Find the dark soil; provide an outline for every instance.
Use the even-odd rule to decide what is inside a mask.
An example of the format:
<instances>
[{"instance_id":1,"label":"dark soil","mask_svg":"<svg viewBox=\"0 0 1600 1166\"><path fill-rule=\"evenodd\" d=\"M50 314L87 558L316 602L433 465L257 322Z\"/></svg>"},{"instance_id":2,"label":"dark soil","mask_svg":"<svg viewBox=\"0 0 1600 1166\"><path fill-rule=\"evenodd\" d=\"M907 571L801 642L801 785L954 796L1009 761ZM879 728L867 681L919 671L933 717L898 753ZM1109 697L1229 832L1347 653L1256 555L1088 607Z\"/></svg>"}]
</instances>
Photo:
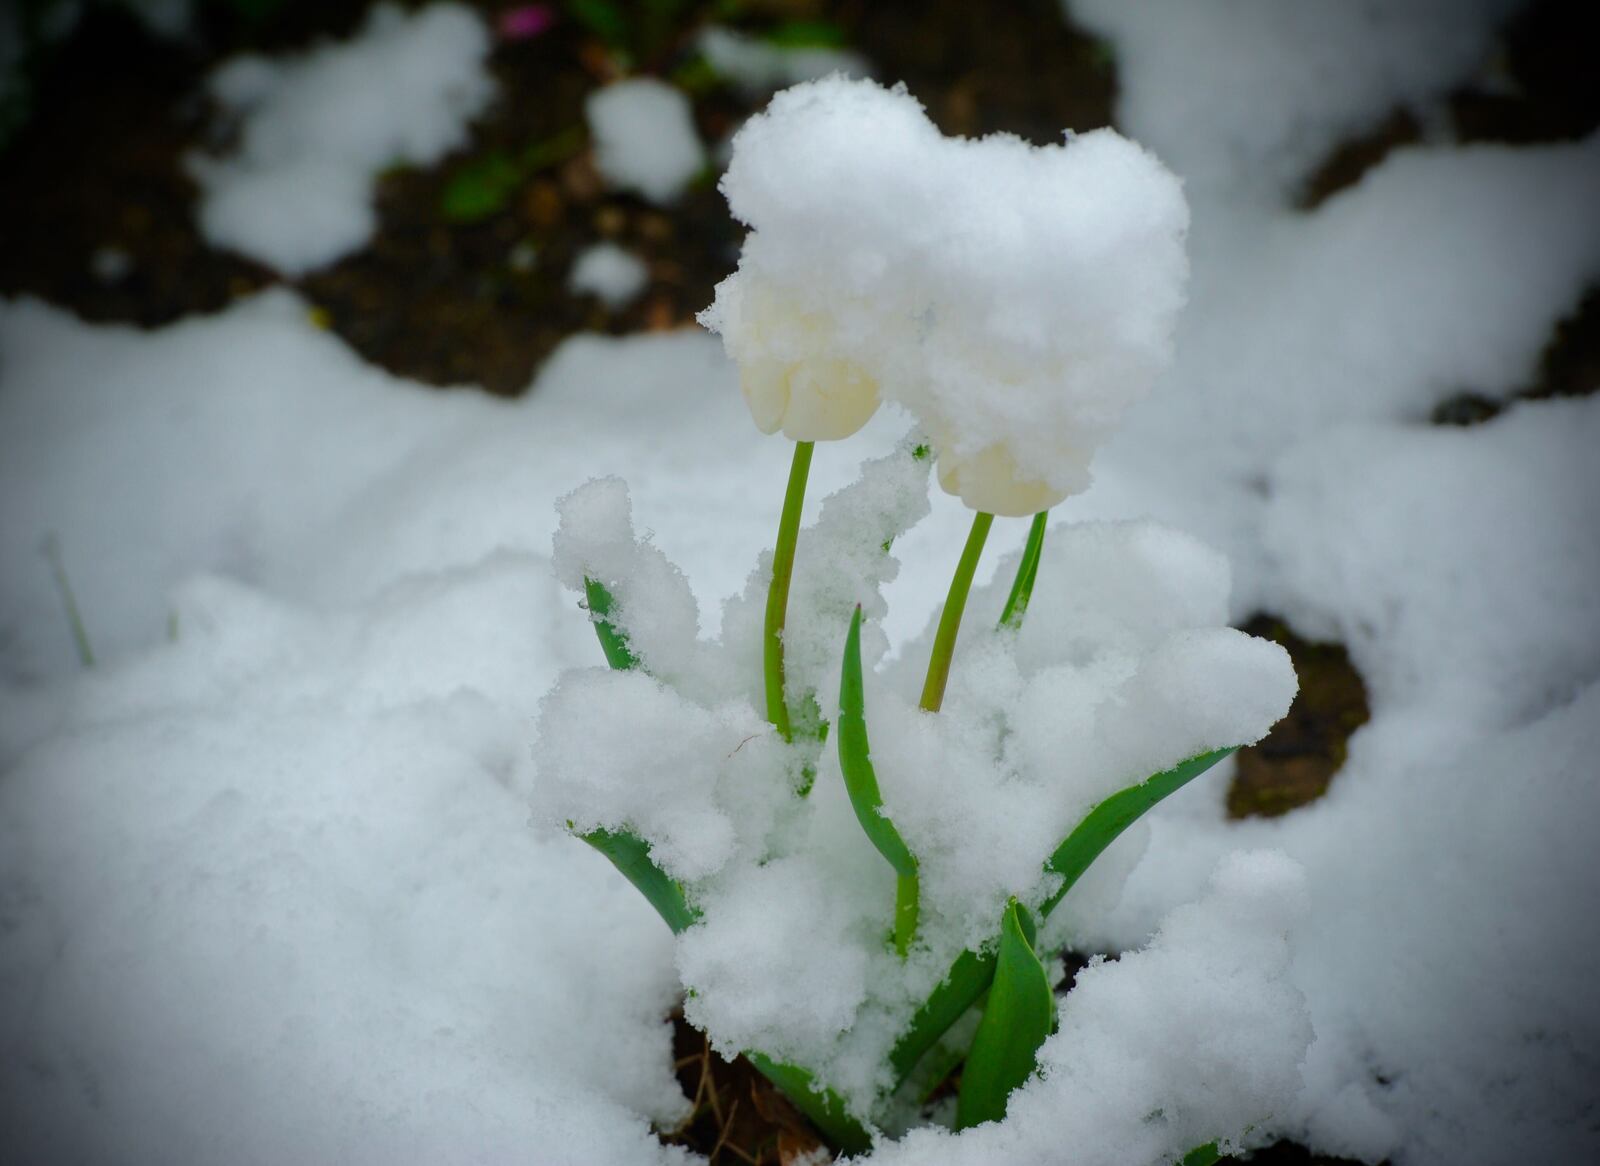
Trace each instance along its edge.
<instances>
[{"instance_id":1,"label":"dark soil","mask_svg":"<svg viewBox=\"0 0 1600 1166\"><path fill-rule=\"evenodd\" d=\"M583 140L582 99L629 57L639 70L673 77L691 92L702 138L718 142L751 110L751 102L694 67L691 38L711 13L756 32L807 21L873 61L881 81L904 80L946 132L972 135L1004 130L1041 143L1112 122L1115 58L1102 44L1063 23L1056 0L983 5L964 0L684 0L669 19L632 28L612 43L570 16L541 38L499 45L492 60L502 96L476 126L471 147L430 170L398 169L377 185L380 231L367 249L300 281L286 281L255 263L208 249L194 227L196 189L182 166L185 153L214 144L219 130L203 96L203 77L224 57L241 50L279 51L350 33L367 7L366 0L285 0L261 19L245 19L237 7L207 2L196 35L181 44L154 40L118 9L96 6L37 72L35 115L0 156L0 294L35 295L91 319L155 327L198 312L213 312L270 284L291 282L325 323L367 359L408 378L441 386L471 383L505 396L526 392L542 360L565 337L583 329L615 334L685 326L735 263L741 231L708 180L665 211L601 188ZM1458 139L1525 143L1580 138L1600 126L1600 71L1592 67L1591 6L1579 0L1538 0L1505 29L1500 83L1468 85L1447 98ZM1291 715L1260 745L1241 752L1228 806L1234 816L1283 814L1320 796L1336 778L1349 736L1368 717L1364 689L1341 646L1303 642L1274 617L1260 616L1245 629L1286 644L1302 680ZM678 1073L696 1109L684 1128L662 1136L720 1161L787 1162L818 1143L791 1108L745 1062L723 1062L678 1018ZM1524 398L1588 393L1600 383L1600 289L1557 328ZM1369 132L1339 146L1307 177L1300 202L1309 209L1351 186L1391 151L1421 138L1417 116L1399 108ZM618 312L565 290L573 256L599 238L620 240L647 260L650 284L638 301ZM442 210L452 183L500 155L526 160L507 198L476 217L449 216ZM1491 418L1501 407L1468 385L1434 411L1436 424L1467 424ZM1307 1166L1334 1162L1283 1143L1252 1160ZM95 270L95 255L108 247L126 254L127 271ZM473 0L492 17L508 4Z\"/></svg>"},{"instance_id":2,"label":"dark soil","mask_svg":"<svg viewBox=\"0 0 1600 1166\"><path fill-rule=\"evenodd\" d=\"M1237 752L1236 774L1227 796L1230 817L1277 816L1321 797L1345 759L1348 737L1370 717L1364 684L1341 644L1309 642L1295 635L1283 621L1270 615L1259 615L1244 623L1242 631L1280 644L1288 650L1301 686L1288 713L1260 743Z\"/></svg>"},{"instance_id":3,"label":"dark soil","mask_svg":"<svg viewBox=\"0 0 1600 1166\"><path fill-rule=\"evenodd\" d=\"M741 1056L731 1063L712 1050L705 1036L677 1014L673 1014L675 1067L680 1084L693 1107L689 1118L676 1130L660 1132L663 1143L683 1146L707 1156L713 1166L739 1162L763 1166L791 1166L824 1148L824 1143L786 1099Z\"/></svg>"},{"instance_id":4,"label":"dark soil","mask_svg":"<svg viewBox=\"0 0 1600 1166\"><path fill-rule=\"evenodd\" d=\"M209 250L193 226L196 188L181 166L185 153L207 145L215 123L200 91L206 71L241 47L280 49L350 32L365 5L347 0L324 6L289 2L258 27L222 20L213 9L195 42L179 45L156 41L120 10L95 8L41 74L35 118L0 159L0 293L36 294L90 319L158 326L196 312L214 311L273 282L293 282L325 323L369 360L408 378L443 386L473 382L504 396L525 392L543 358L565 337L583 329L617 334L687 325L735 263L741 230L708 180L666 211L601 188L583 142L583 96L614 73L617 54L574 19L533 40L501 44L492 58L501 97L475 128L472 148L430 171L402 170L383 176L375 195L382 228L366 250L298 281L285 281L253 262ZM906 79L948 132L1011 131L1038 142L1056 141L1062 128L1088 129L1109 122L1113 86L1108 60L1095 42L1066 28L1050 0L986 8L948 1L749 4L743 23L756 30L798 20L824 23L876 62L885 79ZM647 261L651 279L646 293L620 312L566 291L566 274L579 251L602 238L622 242ZM453 221L440 211L445 192L462 172L497 154L516 157L554 145L549 161L531 168L504 206L474 222ZM678 24L627 48L648 68L670 76L690 63L692 37L712 5L685 5ZM701 79L694 106L703 139L719 141L753 110L734 90ZM131 260L125 277L96 276L92 257L109 247Z\"/></svg>"}]
</instances>

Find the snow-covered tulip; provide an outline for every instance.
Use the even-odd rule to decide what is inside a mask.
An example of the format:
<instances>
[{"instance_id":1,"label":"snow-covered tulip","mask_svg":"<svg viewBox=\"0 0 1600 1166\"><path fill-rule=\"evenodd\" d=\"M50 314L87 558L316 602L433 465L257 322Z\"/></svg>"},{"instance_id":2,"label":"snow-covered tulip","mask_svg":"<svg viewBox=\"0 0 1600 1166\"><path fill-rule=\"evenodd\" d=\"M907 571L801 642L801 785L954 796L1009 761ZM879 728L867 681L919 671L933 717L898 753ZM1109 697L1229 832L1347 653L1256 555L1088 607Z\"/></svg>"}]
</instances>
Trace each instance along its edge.
<instances>
[{"instance_id":1,"label":"snow-covered tulip","mask_svg":"<svg viewBox=\"0 0 1600 1166\"><path fill-rule=\"evenodd\" d=\"M1042 147L1005 134L972 140L944 137L906 90L834 77L786 90L739 130L721 187L735 216L750 226L738 264L703 317L744 372L747 394L762 428L832 436L870 413L874 393L907 409L935 440L941 483L976 510L1005 515L1034 514L1088 487L1090 459L1131 405L1150 390L1169 358L1173 328L1185 297L1187 208L1180 182L1148 150L1110 130L1094 130Z\"/></svg>"},{"instance_id":2,"label":"snow-covered tulip","mask_svg":"<svg viewBox=\"0 0 1600 1166\"><path fill-rule=\"evenodd\" d=\"M1178 182L1141 148L1107 130L1041 149L1015 138L945 139L906 92L832 78L784 92L738 133L722 190L751 232L701 322L720 334L757 426L793 438L791 467L774 545L724 612L717 640L701 640L690 585L631 524L621 483L594 482L562 501L556 565L584 599L611 673L570 672L541 706L541 817L581 834L639 889L673 932L686 1021L747 1058L842 1152L858 1156L961 1059L956 1128L1005 1121L1013 1091L1047 1084L1056 1018L1054 952L1039 926L1128 825L1242 744L1258 740L1293 699L1294 673L1283 648L1210 623L1227 619L1226 562L1168 532L1135 524L1058 524L1050 545L1067 593L1044 591L1025 638L1022 625L1042 572L1048 508L1088 486L1091 455L1161 368L1183 291L1185 208ZM898 540L928 510L927 475L935 459L941 484L975 511L933 634L920 698L901 667L874 669ZM802 508L815 443L849 437L882 401L904 407L918 422L892 455L874 460L801 531ZM1034 517L998 622L965 634L970 664L950 683L960 625L996 515ZM1295 870L1277 854L1228 871L1222 896L1269 906L1246 913L1283 970ZM1220 1143L1282 1104L1264 1095L1243 1112L1190 1116L1148 1160L1213 1162ZM1311 1037L1297 994L1269 976L1251 988L1277 1041L1277 1075L1291 1075ZM1157 943L1108 974L1138 976L1154 951L1162 985L1192 954ZM1143 1135L1154 1100L1118 1104ZM1217 948L1190 913L1173 932ZM1230 1013L1214 1029L1230 1048L1240 1021ZM838 661L836 705L824 681ZM841 811L840 781L860 835Z\"/></svg>"}]
</instances>

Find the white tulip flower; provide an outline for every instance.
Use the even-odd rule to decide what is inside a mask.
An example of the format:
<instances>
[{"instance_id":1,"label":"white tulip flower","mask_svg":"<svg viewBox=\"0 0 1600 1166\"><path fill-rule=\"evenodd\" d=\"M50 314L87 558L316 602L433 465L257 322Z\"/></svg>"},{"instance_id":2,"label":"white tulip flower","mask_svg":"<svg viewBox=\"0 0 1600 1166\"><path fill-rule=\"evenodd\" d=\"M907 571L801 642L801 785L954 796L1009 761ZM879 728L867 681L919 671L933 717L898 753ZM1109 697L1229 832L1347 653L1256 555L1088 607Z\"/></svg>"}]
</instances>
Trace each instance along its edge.
<instances>
[{"instance_id":1,"label":"white tulip flower","mask_svg":"<svg viewBox=\"0 0 1600 1166\"><path fill-rule=\"evenodd\" d=\"M859 365L844 359L816 357L790 363L760 359L740 367L741 388L757 427L767 434L780 432L795 441L823 441L844 439L859 430L874 414L879 404L877 384Z\"/></svg>"},{"instance_id":2,"label":"white tulip flower","mask_svg":"<svg viewBox=\"0 0 1600 1166\"><path fill-rule=\"evenodd\" d=\"M948 493L958 497L971 509L1003 517L1024 517L1049 509L1064 500L1074 490L1059 487L1048 481L1030 477L1020 471L1014 455L1004 444L996 443L984 447L974 455L963 456L948 449L941 449L938 455L937 475L940 486Z\"/></svg>"},{"instance_id":3,"label":"white tulip flower","mask_svg":"<svg viewBox=\"0 0 1600 1166\"><path fill-rule=\"evenodd\" d=\"M741 389L757 427L766 434L781 432L790 439L805 442L840 440L858 431L875 413L880 403L878 382L859 362L838 354L832 317L819 312L802 310L793 299L758 285L752 287L737 273L719 286L716 303L702 316L706 323L723 332L727 350L739 366Z\"/></svg>"},{"instance_id":4,"label":"white tulip flower","mask_svg":"<svg viewBox=\"0 0 1600 1166\"><path fill-rule=\"evenodd\" d=\"M1151 390L1170 356L1173 328L1185 297L1187 208L1180 183L1149 151L1105 128L1039 147L1005 134L978 139L945 138L907 91L834 77L785 90L738 131L721 187L735 216L749 226L736 272L723 282L701 321L718 333L743 374L746 397L761 428L803 440L844 437L871 416L879 398L905 408L934 439L943 486L983 513L1022 515L1046 508L1089 486L1089 462L1132 404Z\"/></svg>"}]
</instances>

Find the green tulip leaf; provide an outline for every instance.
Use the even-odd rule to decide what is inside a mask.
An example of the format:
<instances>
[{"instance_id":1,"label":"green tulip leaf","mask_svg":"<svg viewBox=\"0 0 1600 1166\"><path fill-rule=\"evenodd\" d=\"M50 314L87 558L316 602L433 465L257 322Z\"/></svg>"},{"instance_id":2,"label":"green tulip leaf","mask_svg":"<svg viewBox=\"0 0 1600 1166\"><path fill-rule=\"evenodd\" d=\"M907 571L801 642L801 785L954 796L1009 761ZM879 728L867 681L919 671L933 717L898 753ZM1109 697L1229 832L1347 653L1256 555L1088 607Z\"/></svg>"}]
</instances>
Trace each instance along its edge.
<instances>
[{"instance_id":1,"label":"green tulip leaf","mask_svg":"<svg viewBox=\"0 0 1600 1166\"><path fill-rule=\"evenodd\" d=\"M1049 974L1035 951L1036 933L1026 909L1012 899L1004 914L993 979L985 1008L963 1070L957 1102L957 1129L1003 1119L1011 1092L1034 1075L1038 1050L1055 1025L1055 1001Z\"/></svg>"},{"instance_id":2,"label":"green tulip leaf","mask_svg":"<svg viewBox=\"0 0 1600 1166\"><path fill-rule=\"evenodd\" d=\"M603 652L610 666L616 670L630 670L638 667L637 657L633 654L626 634L618 629L609 619L614 607L614 600L605 586L595 579L586 576L584 581L586 603Z\"/></svg>"},{"instance_id":3,"label":"green tulip leaf","mask_svg":"<svg viewBox=\"0 0 1600 1166\"><path fill-rule=\"evenodd\" d=\"M848 1154L864 1153L871 1148L871 1137L859 1121L851 1115L841 1098L832 1090L819 1086L812 1074L803 1068L775 1061L760 1052L746 1051L746 1059L786 1096L833 1145Z\"/></svg>"},{"instance_id":4,"label":"green tulip leaf","mask_svg":"<svg viewBox=\"0 0 1600 1166\"><path fill-rule=\"evenodd\" d=\"M995 968L995 953L966 950L956 960L950 970L917 1012L890 1052L889 1061L897 1082L903 1082L921 1059L958 1020L978 1001L993 979Z\"/></svg>"},{"instance_id":5,"label":"green tulip leaf","mask_svg":"<svg viewBox=\"0 0 1600 1166\"><path fill-rule=\"evenodd\" d=\"M1021 627L1036 579L1049 511L1041 511L1034 517L1012 588L1005 605L999 624L1002 629L1015 629Z\"/></svg>"},{"instance_id":6,"label":"green tulip leaf","mask_svg":"<svg viewBox=\"0 0 1600 1166\"><path fill-rule=\"evenodd\" d=\"M841 680L838 744L841 769L854 812L869 840L897 873L897 888L894 929L895 949L902 958L906 957L917 928L919 909L918 863L891 820L883 815L881 794L871 760L864 712L864 686L860 654L861 608L856 606L847 638Z\"/></svg>"},{"instance_id":7,"label":"green tulip leaf","mask_svg":"<svg viewBox=\"0 0 1600 1166\"><path fill-rule=\"evenodd\" d=\"M860 652L861 608L857 606L846 641L841 681L838 735L840 762L849 796L857 817L868 838L899 875L916 875L917 863L892 822L883 815L881 795L871 760L864 711L864 688Z\"/></svg>"},{"instance_id":8,"label":"green tulip leaf","mask_svg":"<svg viewBox=\"0 0 1600 1166\"><path fill-rule=\"evenodd\" d=\"M1234 752L1236 748L1226 748L1193 757L1134 786L1121 790L1096 805L1057 849L1046 864L1046 870L1063 876L1063 882L1039 908L1041 916L1047 916L1095 859L1135 821L1155 805Z\"/></svg>"},{"instance_id":9,"label":"green tulip leaf","mask_svg":"<svg viewBox=\"0 0 1600 1166\"><path fill-rule=\"evenodd\" d=\"M1231 748L1199 755L1107 798L1092 809L1046 863L1046 869L1063 876L1063 882L1038 910L1046 918L1097 856L1143 813L1233 752ZM948 973L920 1008L891 1051L889 1060L898 1082L903 1082L930 1048L980 998L994 977L995 955L966 950L959 955Z\"/></svg>"},{"instance_id":10,"label":"green tulip leaf","mask_svg":"<svg viewBox=\"0 0 1600 1166\"><path fill-rule=\"evenodd\" d=\"M581 835L582 839L609 859L620 873L646 898L676 935L698 921L699 913L689 905L679 884L659 868L650 857L648 843L629 830L614 831L600 828Z\"/></svg>"}]
</instances>

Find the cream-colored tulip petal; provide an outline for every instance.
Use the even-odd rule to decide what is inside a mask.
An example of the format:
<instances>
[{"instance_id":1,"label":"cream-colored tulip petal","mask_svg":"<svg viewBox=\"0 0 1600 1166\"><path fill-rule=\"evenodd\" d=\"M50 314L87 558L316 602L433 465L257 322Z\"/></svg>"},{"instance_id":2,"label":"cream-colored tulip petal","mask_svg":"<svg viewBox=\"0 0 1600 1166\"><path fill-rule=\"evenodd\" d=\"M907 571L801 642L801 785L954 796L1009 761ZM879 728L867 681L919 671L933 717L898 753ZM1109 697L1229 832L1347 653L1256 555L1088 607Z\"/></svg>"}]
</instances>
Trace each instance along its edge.
<instances>
[{"instance_id":1,"label":"cream-colored tulip petal","mask_svg":"<svg viewBox=\"0 0 1600 1166\"><path fill-rule=\"evenodd\" d=\"M872 417L880 403L877 384L858 365L842 360L813 359L795 366L788 379L788 409L783 422L784 434L795 440L814 441L840 440L854 434Z\"/></svg>"},{"instance_id":2,"label":"cream-colored tulip petal","mask_svg":"<svg viewBox=\"0 0 1600 1166\"><path fill-rule=\"evenodd\" d=\"M1052 507L1062 501L1068 494L1043 481L1019 478L1014 458L1004 446L996 444L986 447L970 458L959 458L946 452L940 452L937 469L939 483L946 492L959 497L969 508L1001 516L1018 517L1029 516Z\"/></svg>"},{"instance_id":3,"label":"cream-colored tulip petal","mask_svg":"<svg viewBox=\"0 0 1600 1166\"><path fill-rule=\"evenodd\" d=\"M773 434L783 427L790 400L788 369L773 361L758 361L742 365L740 369L740 386L753 420L762 433Z\"/></svg>"}]
</instances>

